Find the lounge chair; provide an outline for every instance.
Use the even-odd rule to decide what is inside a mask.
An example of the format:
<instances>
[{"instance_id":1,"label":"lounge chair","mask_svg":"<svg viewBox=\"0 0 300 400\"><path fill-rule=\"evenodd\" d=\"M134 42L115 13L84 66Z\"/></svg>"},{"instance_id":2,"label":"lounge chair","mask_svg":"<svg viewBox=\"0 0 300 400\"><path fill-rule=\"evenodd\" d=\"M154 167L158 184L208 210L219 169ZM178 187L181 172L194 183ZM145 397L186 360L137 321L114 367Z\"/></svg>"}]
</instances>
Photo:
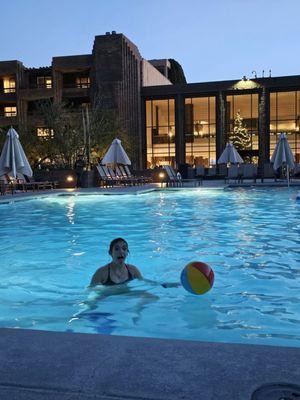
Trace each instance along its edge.
<instances>
[{"instance_id":1,"label":"lounge chair","mask_svg":"<svg viewBox=\"0 0 300 400\"><path fill-rule=\"evenodd\" d=\"M121 166L116 166L116 175L122 179L125 183L125 184L134 185L135 185L140 183L140 180L135 177L129 177L126 173L123 167L120 165Z\"/></svg>"},{"instance_id":2,"label":"lounge chair","mask_svg":"<svg viewBox=\"0 0 300 400\"><path fill-rule=\"evenodd\" d=\"M11 192L11 194L14 194L16 189L17 189L17 181L15 178L11 177L7 174L1 176L2 185L3 189L3 194L8 193L6 192Z\"/></svg>"},{"instance_id":3,"label":"lounge chair","mask_svg":"<svg viewBox=\"0 0 300 400\"><path fill-rule=\"evenodd\" d=\"M240 179L242 183L245 179L252 180L255 182L256 182L257 176L257 166L253 164L244 164L240 167L241 171L241 175Z\"/></svg>"},{"instance_id":4,"label":"lounge chair","mask_svg":"<svg viewBox=\"0 0 300 400\"><path fill-rule=\"evenodd\" d=\"M7 190L7 185L6 185L4 180L1 179L0 182L0 195L5 195Z\"/></svg>"},{"instance_id":5,"label":"lounge chair","mask_svg":"<svg viewBox=\"0 0 300 400\"><path fill-rule=\"evenodd\" d=\"M295 164L295 165L294 169L291 172L291 177L290 175L291 180L294 180L296 178L300 178L300 164Z\"/></svg>"},{"instance_id":6,"label":"lounge chair","mask_svg":"<svg viewBox=\"0 0 300 400\"><path fill-rule=\"evenodd\" d=\"M263 171L263 175L261 178L262 183L264 180L265 179L274 179L275 183L276 182L279 175L274 169L273 166L273 164L267 163L268 164L264 164Z\"/></svg>"},{"instance_id":7,"label":"lounge chair","mask_svg":"<svg viewBox=\"0 0 300 400\"><path fill-rule=\"evenodd\" d=\"M28 189L37 190L53 189L56 185L56 183L47 181L37 181L32 177L18 173L17 176L17 187L23 191L27 191Z\"/></svg>"},{"instance_id":8,"label":"lounge chair","mask_svg":"<svg viewBox=\"0 0 300 400\"><path fill-rule=\"evenodd\" d=\"M132 174L128 166L126 165L123 166L125 167L119 166L123 168L124 168L125 172L129 178L135 179L141 183L142 184L148 183L152 180L148 177L140 176L136 176Z\"/></svg>"},{"instance_id":9,"label":"lounge chair","mask_svg":"<svg viewBox=\"0 0 300 400\"><path fill-rule=\"evenodd\" d=\"M205 175L205 170L203 166L197 166L195 170L195 174L196 178L197 179L201 180L201 184Z\"/></svg>"},{"instance_id":10,"label":"lounge chair","mask_svg":"<svg viewBox=\"0 0 300 400\"><path fill-rule=\"evenodd\" d=\"M241 174L240 168L236 165L232 165L228 168L228 172L226 177L225 178L225 183L228 182L229 184L230 180L234 180L234 181L239 183L240 182Z\"/></svg>"},{"instance_id":11,"label":"lounge chair","mask_svg":"<svg viewBox=\"0 0 300 400\"><path fill-rule=\"evenodd\" d=\"M132 182L132 180L131 180L127 177L121 176L123 175L117 172L117 171L115 172L112 168L108 166L107 169L108 174L114 179L117 184L121 184L125 185L133 183Z\"/></svg>"},{"instance_id":12,"label":"lounge chair","mask_svg":"<svg viewBox=\"0 0 300 400\"><path fill-rule=\"evenodd\" d=\"M167 180L166 182L167 186L182 186L182 180L181 176L177 176L175 172L172 167L168 165L164 165L163 168L166 171L167 175Z\"/></svg>"},{"instance_id":13,"label":"lounge chair","mask_svg":"<svg viewBox=\"0 0 300 400\"><path fill-rule=\"evenodd\" d=\"M96 166L96 167L100 177L100 185L103 184L103 186L114 186L116 182L116 180L112 178L108 172L108 171L105 166L99 165Z\"/></svg>"},{"instance_id":14,"label":"lounge chair","mask_svg":"<svg viewBox=\"0 0 300 400\"><path fill-rule=\"evenodd\" d=\"M213 179L211 178L216 178L217 176L217 174L216 167L211 167L207 169L206 178Z\"/></svg>"}]
</instances>

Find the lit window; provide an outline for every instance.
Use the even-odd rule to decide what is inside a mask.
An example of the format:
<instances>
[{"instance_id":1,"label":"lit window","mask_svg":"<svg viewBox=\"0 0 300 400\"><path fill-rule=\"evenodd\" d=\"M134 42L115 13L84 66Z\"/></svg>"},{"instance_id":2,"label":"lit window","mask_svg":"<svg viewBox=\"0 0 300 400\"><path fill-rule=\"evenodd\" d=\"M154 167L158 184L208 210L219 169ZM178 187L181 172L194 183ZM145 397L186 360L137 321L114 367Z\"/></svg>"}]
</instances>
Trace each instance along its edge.
<instances>
[{"instance_id":1,"label":"lit window","mask_svg":"<svg viewBox=\"0 0 300 400\"><path fill-rule=\"evenodd\" d=\"M52 88L52 77L50 76L40 76L38 77L37 78L37 84L38 88Z\"/></svg>"},{"instance_id":2,"label":"lit window","mask_svg":"<svg viewBox=\"0 0 300 400\"><path fill-rule=\"evenodd\" d=\"M54 136L54 134L53 129L42 127L38 127L37 130L37 135L39 138L46 139L53 138Z\"/></svg>"},{"instance_id":3,"label":"lit window","mask_svg":"<svg viewBox=\"0 0 300 400\"><path fill-rule=\"evenodd\" d=\"M3 87L4 93L15 93L16 89L16 83L14 78L10 77L6 78L3 78Z\"/></svg>"},{"instance_id":4,"label":"lit window","mask_svg":"<svg viewBox=\"0 0 300 400\"><path fill-rule=\"evenodd\" d=\"M79 88L89 88L90 86L90 78L88 77L77 77L76 80L76 87Z\"/></svg>"},{"instance_id":5,"label":"lit window","mask_svg":"<svg viewBox=\"0 0 300 400\"><path fill-rule=\"evenodd\" d=\"M17 107L15 106L7 106L9 107L4 107L4 116L7 117L15 117L17 114Z\"/></svg>"}]
</instances>

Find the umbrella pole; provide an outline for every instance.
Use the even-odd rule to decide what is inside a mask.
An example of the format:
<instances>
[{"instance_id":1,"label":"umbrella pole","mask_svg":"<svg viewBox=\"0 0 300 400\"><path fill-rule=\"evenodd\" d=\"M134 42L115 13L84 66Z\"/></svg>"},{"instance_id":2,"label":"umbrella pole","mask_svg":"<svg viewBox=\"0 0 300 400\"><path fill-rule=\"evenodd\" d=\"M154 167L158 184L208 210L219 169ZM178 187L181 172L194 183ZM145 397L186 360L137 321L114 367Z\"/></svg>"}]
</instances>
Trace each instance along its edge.
<instances>
[{"instance_id":1,"label":"umbrella pole","mask_svg":"<svg viewBox=\"0 0 300 400\"><path fill-rule=\"evenodd\" d=\"M289 165L287 165L287 184L289 188Z\"/></svg>"}]
</instances>

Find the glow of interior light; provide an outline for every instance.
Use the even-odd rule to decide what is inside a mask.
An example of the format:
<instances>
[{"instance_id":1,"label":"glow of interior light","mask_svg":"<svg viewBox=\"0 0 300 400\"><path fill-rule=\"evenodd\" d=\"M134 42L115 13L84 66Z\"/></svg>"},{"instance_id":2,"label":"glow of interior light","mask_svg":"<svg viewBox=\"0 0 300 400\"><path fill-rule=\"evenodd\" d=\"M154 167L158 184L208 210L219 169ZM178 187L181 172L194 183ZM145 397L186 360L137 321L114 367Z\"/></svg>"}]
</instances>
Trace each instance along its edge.
<instances>
[{"instance_id":1,"label":"glow of interior light","mask_svg":"<svg viewBox=\"0 0 300 400\"><path fill-rule=\"evenodd\" d=\"M67 175L66 181L69 182L73 182L74 180L73 176L69 175L68 177Z\"/></svg>"}]
</instances>

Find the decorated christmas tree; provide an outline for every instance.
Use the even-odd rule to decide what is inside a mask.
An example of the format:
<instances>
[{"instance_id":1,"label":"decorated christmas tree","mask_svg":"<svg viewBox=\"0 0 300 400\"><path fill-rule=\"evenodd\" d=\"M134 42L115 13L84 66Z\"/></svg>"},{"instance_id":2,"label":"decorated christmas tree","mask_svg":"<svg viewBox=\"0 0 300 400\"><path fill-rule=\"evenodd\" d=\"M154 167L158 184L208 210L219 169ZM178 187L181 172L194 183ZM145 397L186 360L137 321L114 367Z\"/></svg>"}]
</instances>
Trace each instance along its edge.
<instances>
[{"instance_id":1,"label":"decorated christmas tree","mask_svg":"<svg viewBox=\"0 0 300 400\"><path fill-rule=\"evenodd\" d=\"M240 113L239 109L234 120L234 125L233 132L230 132L229 139L231 143L235 146L237 150L242 150L249 149L251 146L251 138L249 134L246 126L243 121L243 119Z\"/></svg>"}]
</instances>

